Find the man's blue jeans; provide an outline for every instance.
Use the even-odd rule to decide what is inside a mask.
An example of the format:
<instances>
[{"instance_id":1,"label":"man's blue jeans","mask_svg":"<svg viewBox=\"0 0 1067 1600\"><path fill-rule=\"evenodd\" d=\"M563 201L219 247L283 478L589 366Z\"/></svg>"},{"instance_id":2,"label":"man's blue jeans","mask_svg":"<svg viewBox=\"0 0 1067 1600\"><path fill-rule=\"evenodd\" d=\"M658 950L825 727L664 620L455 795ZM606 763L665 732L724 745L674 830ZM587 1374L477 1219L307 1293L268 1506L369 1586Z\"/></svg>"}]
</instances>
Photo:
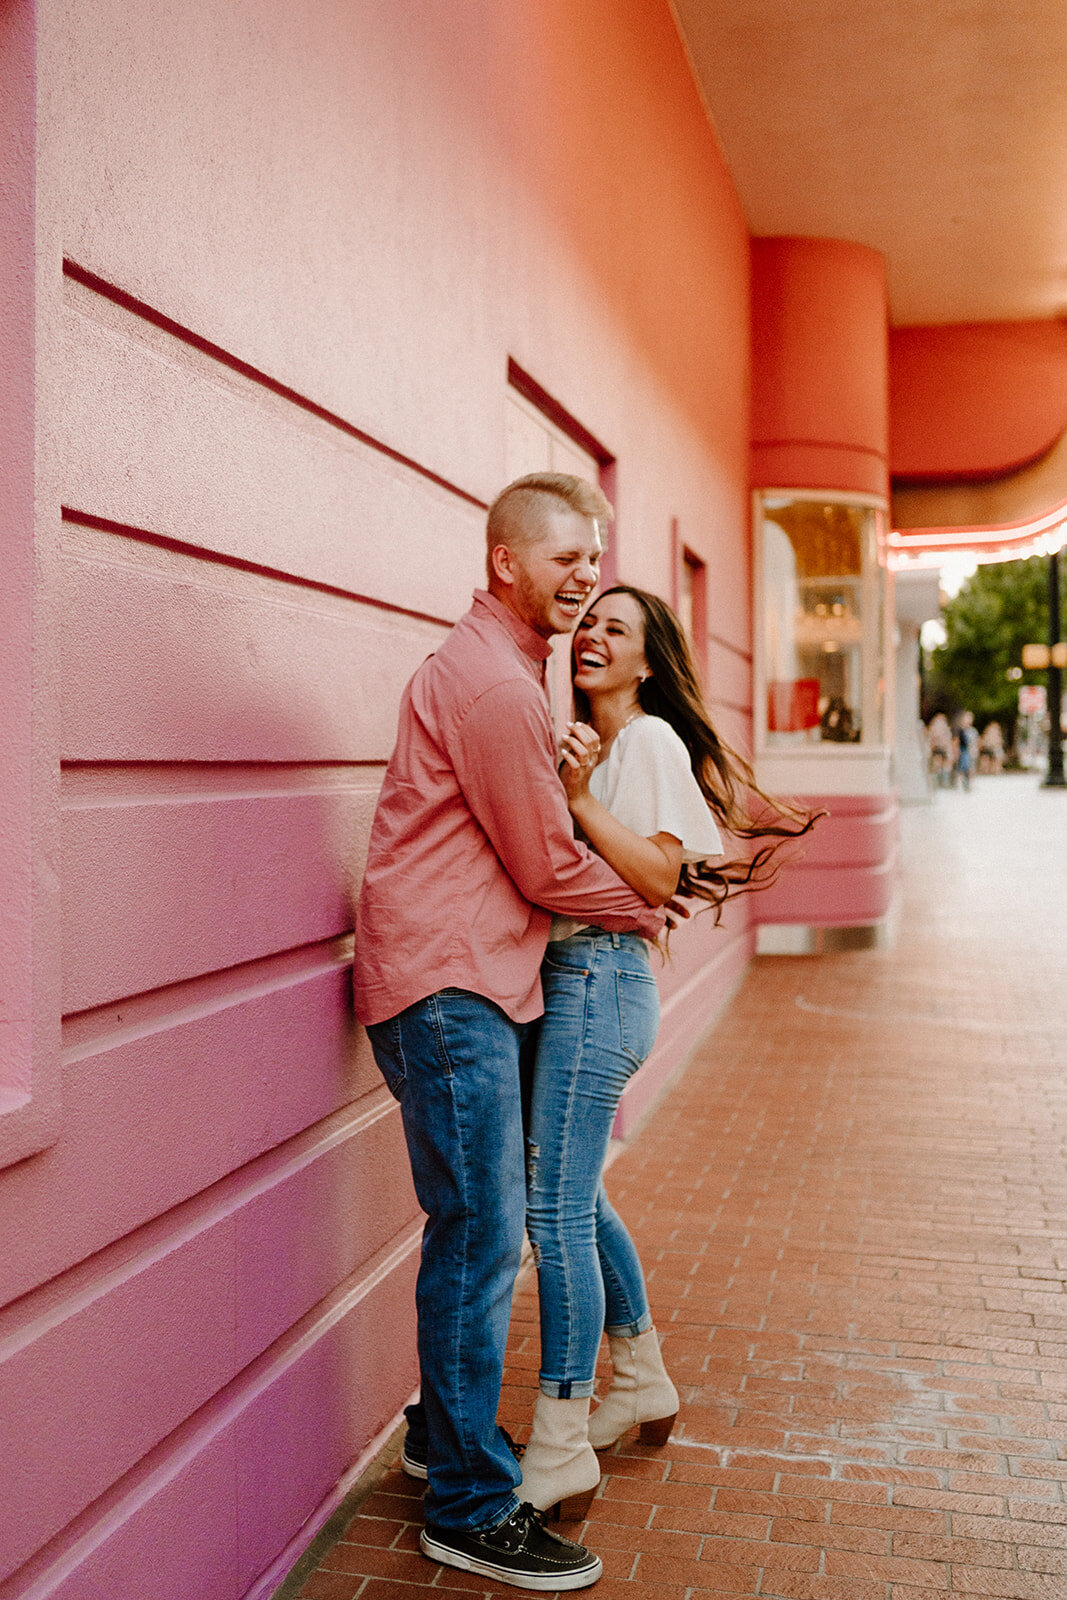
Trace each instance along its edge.
<instances>
[{"instance_id":1,"label":"man's blue jeans","mask_svg":"<svg viewBox=\"0 0 1067 1600\"><path fill-rule=\"evenodd\" d=\"M444 989L368 1030L377 1064L400 1106L417 1197L427 1215L416 1293L422 1404L408 1409L413 1439L426 1429L428 1476L425 1519L433 1526L465 1530L493 1527L515 1510L521 1472L496 1423L514 1283L521 1256L525 1208L520 1055L527 1031L487 999L460 989Z\"/></svg>"},{"instance_id":2,"label":"man's blue jeans","mask_svg":"<svg viewBox=\"0 0 1067 1600\"><path fill-rule=\"evenodd\" d=\"M589 929L548 945L541 972L545 1009L537 1040L527 1138L527 1225L538 1269L541 1345L540 1389L557 1398L580 1398L593 1395L595 1363L603 1331L633 1337L652 1326L640 1260L627 1230L608 1200L601 1180L614 1117L625 1084L648 1055L655 1040L659 1018L658 994L645 941L636 935Z\"/></svg>"}]
</instances>

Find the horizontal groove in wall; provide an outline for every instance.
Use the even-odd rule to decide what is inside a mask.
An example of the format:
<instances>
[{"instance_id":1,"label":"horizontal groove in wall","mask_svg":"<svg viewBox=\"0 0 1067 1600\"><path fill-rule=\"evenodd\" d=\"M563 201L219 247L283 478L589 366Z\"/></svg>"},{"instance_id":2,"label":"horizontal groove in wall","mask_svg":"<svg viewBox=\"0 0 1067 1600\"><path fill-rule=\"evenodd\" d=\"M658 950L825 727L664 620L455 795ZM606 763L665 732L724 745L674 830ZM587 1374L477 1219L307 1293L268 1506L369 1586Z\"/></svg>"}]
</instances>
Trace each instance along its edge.
<instances>
[{"instance_id":1,"label":"horizontal groove in wall","mask_svg":"<svg viewBox=\"0 0 1067 1600\"><path fill-rule=\"evenodd\" d=\"M253 1160L160 1217L155 1218L0 1310L0 1362L6 1361L72 1316L137 1276L181 1246L242 1210L255 1198L270 1191L335 1148L356 1137L384 1117L400 1113L396 1102L384 1086Z\"/></svg>"},{"instance_id":2,"label":"horizontal groove in wall","mask_svg":"<svg viewBox=\"0 0 1067 1600\"><path fill-rule=\"evenodd\" d=\"M309 980L333 970L341 971L351 963L353 946L351 933L286 950L68 1015L62 1022L62 1054L65 1067L140 1037L147 1036Z\"/></svg>"},{"instance_id":3,"label":"horizontal groove in wall","mask_svg":"<svg viewBox=\"0 0 1067 1600\"><path fill-rule=\"evenodd\" d=\"M343 762L80 761L64 762L61 767L61 804L65 809L126 804L187 802L329 793L347 790L370 791L376 788L386 765L381 758Z\"/></svg>"},{"instance_id":4,"label":"horizontal groove in wall","mask_svg":"<svg viewBox=\"0 0 1067 1600\"><path fill-rule=\"evenodd\" d=\"M751 702L735 702L708 694L707 699L711 706L725 710L736 712L750 718L753 714L753 707Z\"/></svg>"},{"instance_id":5,"label":"horizontal groove in wall","mask_svg":"<svg viewBox=\"0 0 1067 1600\"><path fill-rule=\"evenodd\" d=\"M768 438L758 437L751 441L753 449L765 449L799 448L838 451L870 457L882 463L887 460L886 452L877 448L844 441L795 437L780 437ZM817 499L817 492L813 491L810 496ZM798 491L807 494L809 491Z\"/></svg>"},{"instance_id":6,"label":"horizontal groove in wall","mask_svg":"<svg viewBox=\"0 0 1067 1600\"><path fill-rule=\"evenodd\" d=\"M891 844L885 854L880 845L877 856L864 860L850 854L844 857L812 860L804 856L789 864L790 878L794 880L802 875L812 882L829 873L846 873L858 883L865 878L893 876L898 868L898 849Z\"/></svg>"},{"instance_id":7,"label":"horizontal groove in wall","mask_svg":"<svg viewBox=\"0 0 1067 1600\"><path fill-rule=\"evenodd\" d=\"M751 664L753 657L752 652L736 645L714 633L707 633L707 641L738 657L746 663Z\"/></svg>"},{"instance_id":8,"label":"horizontal groove in wall","mask_svg":"<svg viewBox=\"0 0 1067 1600\"><path fill-rule=\"evenodd\" d=\"M188 558L211 566L248 574L293 588L351 602L391 614L431 623L446 628L452 625L451 619L403 607L394 603L246 560L67 506L61 506L61 517L64 523L110 534L129 541Z\"/></svg>"},{"instance_id":9,"label":"horizontal groove in wall","mask_svg":"<svg viewBox=\"0 0 1067 1600\"><path fill-rule=\"evenodd\" d=\"M487 509L486 502L291 387L171 318L145 302L68 258L63 259L64 276L210 359L388 458L471 505L483 510Z\"/></svg>"},{"instance_id":10,"label":"horizontal groove in wall","mask_svg":"<svg viewBox=\"0 0 1067 1600\"><path fill-rule=\"evenodd\" d=\"M46 1600L85 1560L205 1450L246 1409L418 1250L423 1224L421 1216L398 1233L377 1254L276 1341L87 1508L0 1587L0 1600Z\"/></svg>"}]
</instances>

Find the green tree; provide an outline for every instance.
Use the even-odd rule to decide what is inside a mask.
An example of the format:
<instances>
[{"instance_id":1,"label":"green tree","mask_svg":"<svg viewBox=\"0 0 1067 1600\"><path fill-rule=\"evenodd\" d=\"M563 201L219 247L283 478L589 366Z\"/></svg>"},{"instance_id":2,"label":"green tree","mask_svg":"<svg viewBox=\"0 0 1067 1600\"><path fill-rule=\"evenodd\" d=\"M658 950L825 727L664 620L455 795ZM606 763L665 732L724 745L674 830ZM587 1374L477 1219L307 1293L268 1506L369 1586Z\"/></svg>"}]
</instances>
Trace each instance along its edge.
<instances>
[{"instance_id":1,"label":"green tree","mask_svg":"<svg viewBox=\"0 0 1067 1600\"><path fill-rule=\"evenodd\" d=\"M1045 557L1033 557L1029 560L982 565L942 610L947 643L928 654L925 677L924 716L941 709L950 715L963 708L973 711L980 727L994 718L1009 732L1017 715L1019 682L1045 683L1045 673L1029 672L1015 682L1006 677L1010 668L1020 667L1023 644L1048 640L1048 563ZM1061 559L1061 585L1067 597L1067 564ZM1061 595L1061 613L1067 613Z\"/></svg>"}]
</instances>

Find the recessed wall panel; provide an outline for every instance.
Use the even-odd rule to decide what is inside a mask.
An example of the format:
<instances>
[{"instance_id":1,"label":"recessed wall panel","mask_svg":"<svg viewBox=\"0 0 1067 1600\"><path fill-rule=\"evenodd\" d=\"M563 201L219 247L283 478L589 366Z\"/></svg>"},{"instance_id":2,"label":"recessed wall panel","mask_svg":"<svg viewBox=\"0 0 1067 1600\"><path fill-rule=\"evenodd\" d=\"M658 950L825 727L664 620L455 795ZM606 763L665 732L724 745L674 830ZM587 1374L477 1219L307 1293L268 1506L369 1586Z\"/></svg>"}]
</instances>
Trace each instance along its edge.
<instances>
[{"instance_id":1,"label":"recessed wall panel","mask_svg":"<svg viewBox=\"0 0 1067 1600\"><path fill-rule=\"evenodd\" d=\"M445 628L279 582L109 534L67 525L62 617L63 755L67 761L384 761L392 749L400 689L444 635Z\"/></svg>"},{"instance_id":2,"label":"recessed wall panel","mask_svg":"<svg viewBox=\"0 0 1067 1600\"><path fill-rule=\"evenodd\" d=\"M66 370L61 417L64 503L73 510L360 596L455 621L484 572L484 513L470 503L368 444L68 278L64 326Z\"/></svg>"},{"instance_id":3,"label":"recessed wall panel","mask_svg":"<svg viewBox=\"0 0 1067 1600\"><path fill-rule=\"evenodd\" d=\"M13 1167L0 1191L0 1298L14 1299L207 1188L279 1144L383 1086L364 1034L352 1021L349 969L328 961L304 979L281 980L272 974L248 981L228 1000L225 994L204 998L196 984L163 1001L171 1007L148 1019L124 1001L91 1019L97 1037L68 1046L64 1077L64 1137L35 1160Z\"/></svg>"},{"instance_id":4,"label":"recessed wall panel","mask_svg":"<svg viewBox=\"0 0 1067 1600\"><path fill-rule=\"evenodd\" d=\"M360 788L242 797L223 793L201 800L189 795L168 803L159 799L73 806L63 812L64 1011L79 1011L281 950L334 938L350 929L376 794L376 772Z\"/></svg>"}]
</instances>

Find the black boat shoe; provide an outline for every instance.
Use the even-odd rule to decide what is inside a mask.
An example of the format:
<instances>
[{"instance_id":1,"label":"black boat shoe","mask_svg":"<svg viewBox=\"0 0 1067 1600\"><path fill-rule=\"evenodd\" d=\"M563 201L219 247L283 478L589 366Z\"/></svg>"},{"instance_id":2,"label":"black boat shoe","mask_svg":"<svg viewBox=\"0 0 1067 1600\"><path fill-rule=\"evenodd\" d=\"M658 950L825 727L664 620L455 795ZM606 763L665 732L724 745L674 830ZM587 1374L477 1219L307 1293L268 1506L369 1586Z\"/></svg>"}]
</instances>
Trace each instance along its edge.
<instances>
[{"instance_id":1,"label":"black boat shoe","mask_svg":"<svg viewBox=\"0 0 1067 1600\"><path fill-rule=\"evenodd\" d=\"M498 1582L526 1589L553 1592L574 1590L592 1585L601 1577L602 1560L587 1548L545 1528L544 1514L525 1502L494 1529L467 1532L426 1526L420 1537L420 1548L426 1556L443 1564L471 1572Z\"/></svg>"},{"instance_id":2,"label":"black boat shoe","mask_svg":"<svg viewBox=\"0 0 1067 1600\"><path fill-rule=\"evenodd\" d=\"M403 1472L413 1479L426 1480L428 1476L427 1466L426 1449L424 1445L414 1445L409 1432L403 1442L399 1459L399 1463Z\"/></svg>"}]
</instances>

